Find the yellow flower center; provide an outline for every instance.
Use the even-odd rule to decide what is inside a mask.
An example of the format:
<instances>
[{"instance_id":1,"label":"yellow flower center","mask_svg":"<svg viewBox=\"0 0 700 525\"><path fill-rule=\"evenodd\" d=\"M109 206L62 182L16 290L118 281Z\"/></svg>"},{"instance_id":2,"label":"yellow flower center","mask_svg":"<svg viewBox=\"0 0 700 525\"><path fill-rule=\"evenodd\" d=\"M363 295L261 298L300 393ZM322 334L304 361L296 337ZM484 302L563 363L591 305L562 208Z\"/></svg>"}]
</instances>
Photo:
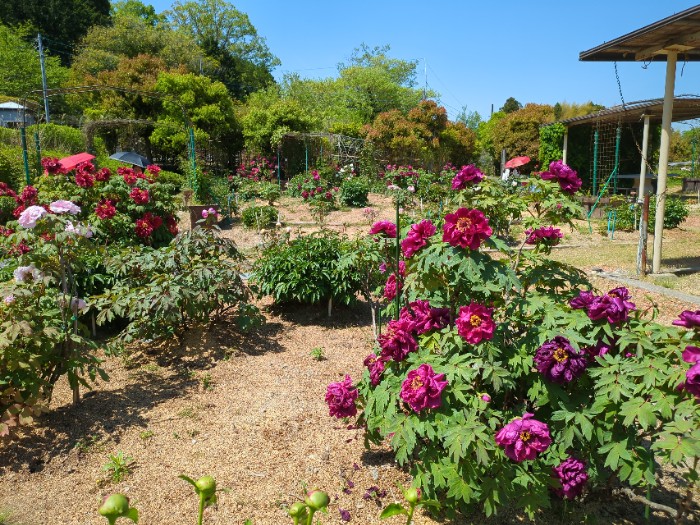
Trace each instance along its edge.
<instances>
[{"instance_id":1,"label":"yellow flower center","mask_svg":"<svg viewBox=\"0 0 700 525\"><path fill-rule=\"evenodd\" d=\"M558 347L553 354L553 358L558 362L564 362L568 360L568 353L565 348L559 347Z\"/></svg>"},{"instance_id":2,"label":"yellow flower center","mask_svg":"<svg viewBox=\"0 0 700 525\"><path fill-rule=\"evenodd\" d=\"M470 318L470 324L475 328L480 326L482 322L482 318L480 316L476 315L472 315Z\"/></svg>"},{"instance_id":3,"label":"yellow flower center","mask_svg":"<svg viewBox=\"0 0 700 525\"><path fill-rule=\"evenodd\" d=\"M418 389L424 385L420 377L414 377L411 383L411 387L414 391Z\"/></svg>"},{"instance_id":4,"label":"yellow flower center","mask_svg":"<svg viewBox=\"0 0 700 525\"><path fill-rule=\"evenodd\" d=\"M530 440L532 436L531 435L529 431L523 431L520 433L520 437L521 441L526 442Z\"/></svg>"},{"instance_id":5,"label":"yellow flower center","mask_svg":"<svg viewBox=\"0 0 700 525\"><path fill-rule=\"evenodd\" d=\"M456 229L459 231L465 231L471 226L472 222L468 217L461 217L457 220L456 225Z\"/></svg>"}]
</instances>

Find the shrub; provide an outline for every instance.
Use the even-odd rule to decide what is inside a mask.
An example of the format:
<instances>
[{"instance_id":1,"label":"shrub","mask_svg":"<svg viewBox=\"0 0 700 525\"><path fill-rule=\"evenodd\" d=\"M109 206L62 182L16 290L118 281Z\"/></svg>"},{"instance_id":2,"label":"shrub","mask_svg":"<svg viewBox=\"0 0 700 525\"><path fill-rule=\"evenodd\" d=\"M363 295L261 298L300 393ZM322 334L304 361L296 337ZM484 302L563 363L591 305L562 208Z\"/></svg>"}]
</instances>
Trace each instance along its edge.
<instances>
[{"instance_id":1,"label":"shrub","mask_svg":"<svg viewBox=\"0 0 700 525\"><path fill-rule=\"evenodd\" d=\"M22 156L22 152L21 148L6 147L0 146L0 182L4 182L12 188L16 190L22 186L25 182L24 166Z\"/></svg>"},{"instance_id":2,"label":"shrub","mask_svg":"<svg viewBox=\"0 0 700 525\"><path fill-rule=\"evenodd\" d=\"M70 152L69 154L73 154L85 151L86 147L86 142L82 130L68 126L50 123L48 124L33 125L27 127L27 137L33 137L34 132L39 132L42 150L56 150Z\"/></svg>"},{"instance_id":3,"label":"shrub","mask_svg":"<svg viewBox=\"0 0 700 525\"><path fill-rule=\"evenodd\" d=\"M281 194L278 184L276 183L263 182L259 184L258 191L259 197L267 202L268 206L273 206L275 201L279 201Z\"/></svg>"},{"instance_id":4,"label":"shrub","mask_svg":"<svg viewBox=\"0 0 700 525\"><path fill-rule=\"evenodd\" d=\"M288 244L281 243L272 245L264 251L261 257L254 265L253 278L259 289L260 294L272 296L276 303L288 303L293 302L313 304L332 299L334 303L348 304L354 301L356 292L360 289L360 278L352 267L341 267L339 263L346 249L346 240L337 234L325 231L298 238Z\"/></svg>"},{"instance_id":5,"label":"shrub","mask_svg":"<svg viewBox=\"0 0 700 525\"><path fill-rule=\"evenodd\" d=\"M369 186L364 178L353 178L344 181L341 185L340 197L340 201L343 205L355 207L362 207L367 205L368 201Z\"/></svg>"},{"instance_id":6,"label":"shrub","mask_svg":"<svg viewBox=\"0 0 700 525\"><path fill-rule=\"evenodd\" d=\"M667 197L666 200L664 218L664 229L673 229L679 227L689 215L689 208L685 201L679 198L673 197ZM616 208L616 228L621 230L630 231L635 228L635 215L636 217L636 223L638 227L642 212L642 205L635 203L628 205L623 205ZM648 231L653 232L655 227L656 207L656 196L650 197Z\"/></svg>"},{"instance_id":7,"label":"shrub","mask_svg":"<svg viewBox=\"0 0 700 525\"><path fill-rule=\"evenodd\" d=\"M378 338L377 348L365 359L366 371L355 386L347 375L344 382L330 384L326 396L331 414L346 417L356 414L369 442L392 445L398 463L409 468L415 482L425 496L446 503L448 511L481 509L488 517L507 504L523 508L531 519L555 497L574 499L590 485L604 485L616 479L633 487L655 485L655 461L665 461L681 469L692 492L700 453L700 410L698 380L700 349L686 344L699 339L700 315L685 311L676 323L690 329L687 334L658 324L637 309L625 288L594 295L584 274L574 268L545 258L557 223L568 222L581 211L564 192L574 178L567 171L564 183L532 177L526 181L537 191L519 193L520 204L534 215L522 221L534 230L521 243L536 243L534 251L511 250L492 235L491 227L480 210L462 208L445 216L442 231L413 225L403 241L405 275L392 275L384 291L399 292L401 310ZM453 207L482 197L471 186L452 194ZM482 244L502 252L494 258L479 249Z\"/></svg>"},{"instance_id":8,"label":"shrub","mask_svg":"<svg viewBox=\"0 0 700 525\"><path fill-rule=\"evenodd\" d=\"M101 324L120 316L129 320L129 324L115 339L121 344L143 339L159 339L182 334L194 325L208 323L231 311L236 312L236 321L242 329L259 322L258 310L248 303L249 293L240 276L239 265L240 256L233 242L220 236L215 229L198 228L180 234L166 247L156 250L147 247L133 248L107 260L106 269L118 279L112 288L94 299L99 312L96 320Z\"/></svg>"},{"instance_id":9,"label":"shrub","mask_svg":"<svg viewBox=\"0 0 700 525\"><path fill-rule=\"evenodd\" d=\"M279 215L276 208L269 206L251 206L243 211L241 218L242 223L248 228L262 229L267 228L276 224Z\"/></svg>"}]
</instances>

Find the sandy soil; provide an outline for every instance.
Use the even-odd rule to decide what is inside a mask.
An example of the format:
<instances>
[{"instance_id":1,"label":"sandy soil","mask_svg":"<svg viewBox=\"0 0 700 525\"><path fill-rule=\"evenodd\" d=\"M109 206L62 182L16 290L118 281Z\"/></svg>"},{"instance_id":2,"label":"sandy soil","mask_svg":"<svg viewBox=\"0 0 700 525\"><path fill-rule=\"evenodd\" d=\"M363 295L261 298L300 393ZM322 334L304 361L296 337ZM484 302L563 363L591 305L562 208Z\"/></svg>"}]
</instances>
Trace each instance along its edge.
<instances>
[{"instance_id":1,"label":"sandy soil","mask_svg":"<svg viewBox=\"0 0 700 525\"><path fill-rule=\"evenodd\" d=\"M379 524L379 503L362 497L372 485L387 491L382 505L401 499L395 484L410 482L410 476L395 465L387 449L365 450L361 433L329 417L324 399L326 384L342 379L345 373L358 377L372 340L367 306L336 310L329 320L323 308L280 309L261 302L268 324L247 337L236 334L225 320L165 346L135 349L127 358L106 358L105 367L112 378L86 394L80 404L72 407L67 386L59 383L52 404L52 412L41 418L35 426L22 429L13 441L0 443L0 513L12 513L4 523L39 525L50 523L84 525L105 523L95 512L103 495L123 491L141 512L143 524L183 524L196 522L196 500L191 487L176 477L183 473L195 478L208 473L217 479L221 491L218 505L206 511L205 524L241 524L250 517L255 525L291 523L284 510L308 487L327 489L332 498L329 515L321 517L323 524L342 524L339 509L349 510L352 524ZM643 523L643 506L592 493L572 515L562 506L538 518L537 523L553 524L588 523ZM118 450L133 459L129 473L122 482L111 483L102 467ZM360 210L329 216L332 227L351 232L369 228ZM663 322L669 322L682 310L692 307L657 294L647 294L649 298L637 300L641 308L651 300L660 305ZM653 500L673 506L680 490L676 474L665 471L662 486L652 494ZM260 235L235 226L223 231L248 252L262 241ZM290 200L282 207L286 222L305 222L305 211ZM506 513L493 521L474 517L454 523L516 523L524 518ZM391 205L384 197L373 196L371 205L380 211L378 218L391 219ZM317 362L309 351L320 346L326 358ZM428 524L445 523L420 515L415 523ZM650 523L670 523L661 515L653 514ZM617 285L597 278L596 285L603 289ZM387 520L388 525L403 523L399 517ZM571 243L590 242L585 234ZM696 510L700 508L700 495L696 497ZM699 510L692 523L700 521Z\"/></svg>"}]
</instances>

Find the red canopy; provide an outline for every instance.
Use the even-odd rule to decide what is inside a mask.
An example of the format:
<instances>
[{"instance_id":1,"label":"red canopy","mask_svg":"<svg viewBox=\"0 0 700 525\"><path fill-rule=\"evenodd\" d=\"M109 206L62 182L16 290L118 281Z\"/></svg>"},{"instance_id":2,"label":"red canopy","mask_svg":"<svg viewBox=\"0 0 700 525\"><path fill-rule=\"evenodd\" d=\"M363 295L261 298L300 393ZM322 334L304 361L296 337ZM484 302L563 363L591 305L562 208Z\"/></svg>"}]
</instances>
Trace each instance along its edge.
<instances>
[{"instance_id":1,"label":"red canopy","mask_svg":"<svg viewBox=\"0 0 700 525\"><path fill-rule=\"evenodd\" d=\"M531 161L530 157L526 156L519 156L511 159L505 163L505 167L508 168L515 168L526 164Z\"/></svg>"},{"instance_id":2,"label":"red canopy","mask_svg":"<svg viewBox=\"0 0 700 525\"><path fill-rule=\"evenodd\" d=\"M66 170L71 170L80 164L86 162L93 160L95 156L89 153L85 152L63 158L59 160L59 164Z\"/></svg>"}]
</instances>

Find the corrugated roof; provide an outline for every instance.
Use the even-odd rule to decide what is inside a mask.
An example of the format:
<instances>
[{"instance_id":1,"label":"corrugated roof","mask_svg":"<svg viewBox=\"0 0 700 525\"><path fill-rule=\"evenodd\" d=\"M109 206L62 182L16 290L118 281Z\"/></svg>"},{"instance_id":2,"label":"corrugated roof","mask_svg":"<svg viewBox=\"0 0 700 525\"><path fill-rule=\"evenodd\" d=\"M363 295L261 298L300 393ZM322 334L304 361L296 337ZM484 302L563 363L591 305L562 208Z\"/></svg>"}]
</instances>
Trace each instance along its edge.
<instances>
[{"instance_id":1,"label":"corrugated roof","mask_svg":"<svg viewBox=\"0 0 700 525\"><path fill-rule=\"evenodd\" d=\"M25 109L25 107L17 103L13 102L3 102L5 103L0 103L0 109L13 109L18 110Z\"/></svg>"},{"instance_id":2,"label":"corrugated roof","mask_svg":"<svg viewBox=\"0 0 700 525\"><path fill-rule=\"evenodd\" d=\"M644 115L649 115L652 123L661 122L663 106L663 98L653 99L633 102L604 109L588 115L576 117L560 121L564 125L570 127L598 122L611 122L632 123L640 122ZM690 96L683 96L674 98L672 118L673 122L677 122L700 118L700 97Z\"/></svg>"},{"instance_id":3,"label":"corrugated roof","mask_svg":"<svg viewBox=\"0 0 700 525\"><path fill-rule=\"evenodd\" d=\"M582 61L631 61L654 60L665 61L667 51L678 51L680 60L687 61L700 61L700 5L697 5L610 41L589 50L581 52L578 58Z\"/></svg>"}]
</instances>

